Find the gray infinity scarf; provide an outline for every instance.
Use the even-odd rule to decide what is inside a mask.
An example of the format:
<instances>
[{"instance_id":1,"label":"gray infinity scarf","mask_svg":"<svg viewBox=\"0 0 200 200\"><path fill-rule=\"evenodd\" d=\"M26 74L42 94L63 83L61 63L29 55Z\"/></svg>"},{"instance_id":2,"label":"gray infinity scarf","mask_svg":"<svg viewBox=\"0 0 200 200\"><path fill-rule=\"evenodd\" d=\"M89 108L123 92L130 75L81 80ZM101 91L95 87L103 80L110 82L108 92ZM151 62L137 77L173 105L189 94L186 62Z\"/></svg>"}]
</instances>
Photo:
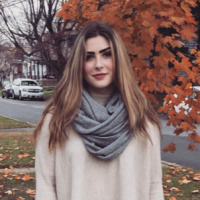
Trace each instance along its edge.
<instances>
[{"instance_id":1,"label":"gray infinity scarf","mask_svg":"<svg viewBox=\"0 0 200 200\"><path fill-rule=\"evenodd\" d=\"M82 103L80 108L73 122L73 125L75 129L80 135L85 145L87 150L91 153L102 159L107 160L113 159L123 152L123 151L131 140L132 136L130 133L128 122L128 115L124 104L121 96L118 91L113 95L109 97L103 105L101 105L92 98L84 88L83 90L82 99Z\"/></svg>"}]
</instances>

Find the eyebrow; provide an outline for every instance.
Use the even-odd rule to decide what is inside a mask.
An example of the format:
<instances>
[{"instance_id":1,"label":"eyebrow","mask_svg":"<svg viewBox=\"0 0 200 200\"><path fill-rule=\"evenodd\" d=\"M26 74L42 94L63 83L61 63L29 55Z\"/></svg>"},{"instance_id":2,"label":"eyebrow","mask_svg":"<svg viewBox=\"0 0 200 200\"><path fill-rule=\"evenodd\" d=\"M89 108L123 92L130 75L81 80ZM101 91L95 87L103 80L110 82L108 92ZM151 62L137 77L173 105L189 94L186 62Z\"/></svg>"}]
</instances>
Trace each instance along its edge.
<instances>
[{"instance_id":1,"label":"eyebrow","mask_svg":"<svg viewBox=\"0 0 200 200\"><path fill-rule=\"evenodd\" d=\"M109 47L106 48L101 50L100 49L99 53L102 53L111 48ZM95 54L95 52L89 51L88 50L87 54Z\"/></svg>"}]
</instances>

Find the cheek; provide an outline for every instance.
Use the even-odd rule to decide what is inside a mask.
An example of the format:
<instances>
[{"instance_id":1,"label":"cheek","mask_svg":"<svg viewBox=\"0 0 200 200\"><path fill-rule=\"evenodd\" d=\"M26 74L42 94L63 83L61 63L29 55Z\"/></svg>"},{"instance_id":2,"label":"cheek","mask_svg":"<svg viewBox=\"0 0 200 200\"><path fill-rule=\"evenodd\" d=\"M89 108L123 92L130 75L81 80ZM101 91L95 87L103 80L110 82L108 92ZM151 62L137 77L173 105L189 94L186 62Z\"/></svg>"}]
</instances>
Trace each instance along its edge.
<instances>
[{"instance_id":1,"label":"cheek","mask_svg":"<svg viewBox=\"0 0 200 200\"><path fill-rule=\"evenodd\" d=\"M106 64L108 70L114 72L114 68L112 60L108 60Z\"/></svg>"},{"instance_id":2,"label":"cheek","mask_svg":"<svg viewBox=\"0 0 200 200\"><path fill-rule=\"evenodd\" d=\"M92 67L90 63L86 63L84 67L84 74L85 76L89 75L92 71Z\"/></svg>"}]
</instances>

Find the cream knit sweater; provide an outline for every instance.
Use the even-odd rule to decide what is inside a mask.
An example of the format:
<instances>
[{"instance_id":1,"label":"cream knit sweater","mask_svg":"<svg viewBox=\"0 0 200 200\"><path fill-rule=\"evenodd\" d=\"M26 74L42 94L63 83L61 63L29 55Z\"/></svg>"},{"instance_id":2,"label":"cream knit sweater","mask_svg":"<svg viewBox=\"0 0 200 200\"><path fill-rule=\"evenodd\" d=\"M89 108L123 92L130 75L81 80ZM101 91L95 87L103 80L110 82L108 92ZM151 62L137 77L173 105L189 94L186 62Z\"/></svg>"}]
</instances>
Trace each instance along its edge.
<instances>
[{"instance_id":1,"label":"cream knit sweater","mask_svg":"<svg viewBox=\"0 0 200 200\"><path fill-rule=\"evenodd\" d=\"M51 117L49 113L45 119L36 147L36 200L164 200L162 186L161 158L160 155L160 137L157 129L149 123L148 132L152 138L153 146L149 140L145 141L139 138L134 136L122 154L116 158L110 161L101 160L88 152L85 147L80 137L70 125L67 130L68 137L63 148L57 148L50 153L48 149L49 131L49 124ZM99 103L102 103L102 99L98 97L95 97Z\"/></svg>"}]
</instances>

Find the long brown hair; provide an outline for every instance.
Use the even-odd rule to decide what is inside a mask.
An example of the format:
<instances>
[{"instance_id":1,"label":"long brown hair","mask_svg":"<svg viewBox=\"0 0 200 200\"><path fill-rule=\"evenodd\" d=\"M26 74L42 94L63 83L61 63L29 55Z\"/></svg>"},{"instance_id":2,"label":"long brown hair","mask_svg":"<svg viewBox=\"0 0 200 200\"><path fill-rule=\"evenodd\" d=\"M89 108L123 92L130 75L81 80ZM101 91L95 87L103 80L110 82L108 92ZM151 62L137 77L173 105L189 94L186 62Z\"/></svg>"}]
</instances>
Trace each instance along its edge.
<instances>
[{"instance_id":1,"label":"long brown hair","mask_svg":"<svg viewBox=\"0 0 200 200\"><path fill-rule=\"evenodd\" d=\"M48 113L52 113L52 117L49 126L50 133L49 144L49 150L53 149L58 143L61 147L67 136L65 131L67 126L71 123L76 115L81 104L81 100L83 84L83 69L86 59L86 46L85 44L87 39L98 36L102 36L107 39L111 47L113 61L115 68L115 73L114 82L121 94L127 110L129 118L129 125L130 129L134 130L135 134L143 137L151 139L147 131L147 120L158 127L160 133L160 122L152 106L138 86L133 76L130 60L124 45L120 37L114 29L106 23L95 21L96 22L91 22L81 31L76 40L72 50L62 78L57 85L50 101L46 107L40 120L34 132L34 138L36 142L45 118Z\"/></svg>"}]
</instances>

